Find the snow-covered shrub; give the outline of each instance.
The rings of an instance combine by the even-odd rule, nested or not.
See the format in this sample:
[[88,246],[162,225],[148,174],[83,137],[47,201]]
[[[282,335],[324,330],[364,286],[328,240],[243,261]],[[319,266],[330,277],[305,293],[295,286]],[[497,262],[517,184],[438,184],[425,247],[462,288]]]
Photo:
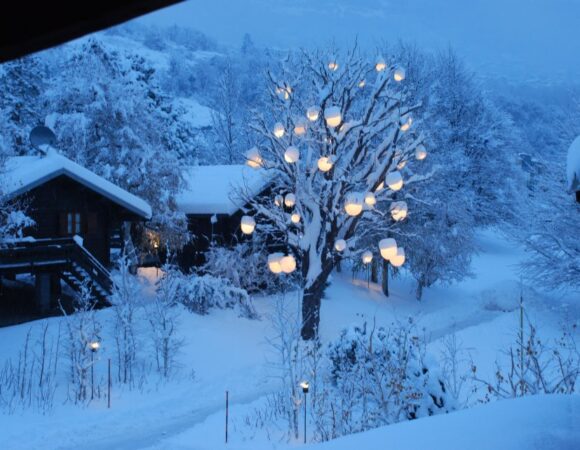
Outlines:
[[243,289],[233,286],[229,280],[208,275],[199,276],[195,275],[190,276],[186,276],[181,279],[180,293],[179,297],[184,306],[195,313],[205,315],[213,308],[226,309],[238,309],[243,317],[256,318],[257,315],[253,307],[248,293]]
[[274,277],[264,262],[267,258],[268,252],[266,248],[255,240],[248,243],[240,243],[231,247],[212,246],[205,255],[206,262],[202,269],[204,272],[223,279],[227,279],[234,286],[245,290],[250,293],[258,292],[265,293],[271,293],[279,291],[292,281],[292,277]]

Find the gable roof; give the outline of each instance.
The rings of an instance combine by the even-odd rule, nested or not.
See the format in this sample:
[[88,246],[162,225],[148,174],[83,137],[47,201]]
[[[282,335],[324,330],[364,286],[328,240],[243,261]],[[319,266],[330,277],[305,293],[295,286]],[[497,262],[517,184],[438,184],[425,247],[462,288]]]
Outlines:
[[179,210],[186,214],[220,214],[233,215],[245,205],[245,201],[241,198],[240,194],[251,197],[258,195],[265,189],[269,182],[269,178],[264,170],[251,168],[245,165],[214,165],[212,166],[202,166],[188,167],[184,172],[186,187],[177,197],[177,205]]
[[2,177],[2,189],[5,195],[12,197],[17,196],[45,183],[59,176],[64,175],[74,180],[92,190],[102,195],[110,200],[145,219],[150,219],[152,215],[152,210],[150,205],[142,199],[128,192],[84,167],[63,156],[51,150],[47,156],[30,156],[10,157],[6,159],[5,170]]

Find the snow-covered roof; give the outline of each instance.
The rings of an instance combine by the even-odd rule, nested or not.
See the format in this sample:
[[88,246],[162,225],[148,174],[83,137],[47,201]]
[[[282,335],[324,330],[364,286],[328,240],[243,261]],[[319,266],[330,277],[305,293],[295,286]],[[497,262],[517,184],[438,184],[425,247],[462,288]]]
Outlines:
[[569,191],[580,191],[580,136],[578,136],[572,143],[568,151],[567,162],[567,183]]
[[186,187],[177,197],[177,203],[179,210],[187,214],[223,214],[232,215],[244,206],[245,202],[240,195],[252,197],[263,191],[270,180],[263,169],[254,169],[244,165],[215,165],[213,166],[202,166],[188,167],[185,171],[184,176],[186,183]]
[[144,218],[149,219],[152,215],[152,209],[148,203],[67,158],[52,150],[45,156],[28,156],[10,157],[6,159],[5,170],[3,174],[2,187],[5,194],[11,197],[19,195],[47,182],[59,176],[64,175],[74,180],[123,207]]

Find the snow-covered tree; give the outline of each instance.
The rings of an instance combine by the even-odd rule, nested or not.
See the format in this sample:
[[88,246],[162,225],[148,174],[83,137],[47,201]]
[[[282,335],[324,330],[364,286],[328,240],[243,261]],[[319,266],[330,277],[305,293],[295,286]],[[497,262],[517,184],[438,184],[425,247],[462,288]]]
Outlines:
[[[405,77],[404,70],[380,57],[373,63],[355,48],[343,54],[328,52],[302,52],[289,56],[278,72],[270,71],[270,111],[256,111],[252,126],[258,137],[258,147],[249,152],[248,159],[251,165],[259,166],[271,175],[273,194],[286,197],[252,201],[263,230],[283,237],[290,251],[298,258],[303,290],[302,309],[303,318],[302,337],[310,340],[317,336],[321,299],[329,276],[339,259],[339,252],[334,248],[345,240],[351,249],[357,246],[355,235],[358,227],[370,227],[391,219],[373,205],[389,202],[395,192],[426,177],[414,174],[412,163],[399,170],[405,161],[414,160],[416,152],[423,142],[423,135],[415,131],[413,112],[419,105],[407,104],[401,86]],[[403,251],[399,249],[399,264],[403,261]],[[372,249],[378,253],[377,241]]]

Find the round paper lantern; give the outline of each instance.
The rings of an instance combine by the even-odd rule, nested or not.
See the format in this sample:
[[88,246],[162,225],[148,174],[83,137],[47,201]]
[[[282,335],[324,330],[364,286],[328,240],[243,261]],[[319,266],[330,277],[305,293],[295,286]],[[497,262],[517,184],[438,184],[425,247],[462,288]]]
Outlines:
[[397,67],[399,68],[396,68],[393,74],[393,77],[396,82],[400,82],[404,80],[405,78],[405,71],[403,68]]
[[328,67],[331,71],[335,71],[337,70],[339,66],[337,62],[333,61],[332,61],[328,63]]
[[289,255],[282,257],[280,260],[281,271],[287,274],[292,273],[296,268],[296,261],[293,255]]
[[326,157],[324,156],[319,158],[317,165],[319,170],[323,172],[327,172],[331,170],[333,166],[333,162],[331,157]]
[[291,216],[291,221],[296,224],[300,222],[301,217],[300,214],[296,213],[293,213]]
[[413,120],[411,116],[407,116],[405,117],[401,117],[400,122],[400,130],[404,132],[408,131],[410,128],[413,122]]
[[293,207],[294,206],[296,202],[296,198],[294,194],[292,193],[287,193],[284,199],[284,204],[289,208]]
[[339,239],[335,242],[335,246],[334,246],[336,251],[341,252],[345,250],[347,246],[347,244],[345,240],[343,239]]
[[280,123],[279,122],[274,125],[273,133],[276,138],[281,138],[284,136],[285,132],[284,126]]
[[397,245],[395,239],[391,238],[384,238],[379,243],[379,248],[381,256],[385,259],[389,260],[397,254]]
[[320,113],[319,108],[313,106],[313,107],[308,108],[306,113],[308,120],[312,121],[313,122],[317,120],[318,120],[319,116]]
[[342,118],[340,108],[332,106],[325,109],[324,115],[326,122],[329,127],[336,127],[340,125]]
[[418,160],[424,160],[427,156],[427,152],[424,146],[422,145],[420,145],[416,148],[415,153],[415,158]]
[[391,257],[390,262],[394,267],[401,267],[404,263],[406,259],[404,249],[402,248],[397,248],[397,251],[395,256]]
[[282,253],[273,253],[268,256],[268,266],[270,271],[276,274],[280,273],[282,272],[282,268],[281,261],[284,256]]
[[359,81],[358,86],[360,89],[361,87],[361,89],[365,87],[366,83],[366,81],[365,80],[360,80],[362,81]]
[[246,154],[246,164],[251,167],[254,168],[258,168],[262,166],[263,161],[259,151],[257,147],[252,147]]
[[405,201],[395,201],[397,202],[392,202],[390,206],[390,212],[392,217],[395,221],[399,221],[404,219],[407,217],[408,211],[408,207]]
[[303,136],[306,132],[306,124],[302,121],[300,121],[296,123],[294,130],[294,134],[297,136]]
[[385,182],[390,189],[394,191],[396,191],[400,190],[403,186],[403,179],[401,173],[398,171],[395,171],[391,172],[386,175]]
[[384,181],[381,181],[375,190],[375,192],[379,192],[383,190],[384,188]]
[[379,57],[375,65],[375,68],[377,72],[381,72],[385,70],[386,68],[386,63],[384,59]]
[[373,256],[372,252],[368,251],[365,251],[362,255],[362,260],[363,264],[368,264],[372,262]]
[[377,203],[375,195],[371,192],[369,192],[365,194],[364,200],[365,204],[371,207],[373,207]]
[[241,219],[241,229],[243,233],[248,235],[252,234],[255,228],[256,224],[256,223],[253,217],[244,215]]
[[291,147],[288,147],[284,155],[284,158],[286,162],[291,163],[296,163],[299,159],[300,153],[298,148],[294,146],[289,146]]
[[344,207],[347,214],[351,216],[358,216],[362,212],[363,208],[363,200],[360,195],[356,194],[351,194],[347,196]]

